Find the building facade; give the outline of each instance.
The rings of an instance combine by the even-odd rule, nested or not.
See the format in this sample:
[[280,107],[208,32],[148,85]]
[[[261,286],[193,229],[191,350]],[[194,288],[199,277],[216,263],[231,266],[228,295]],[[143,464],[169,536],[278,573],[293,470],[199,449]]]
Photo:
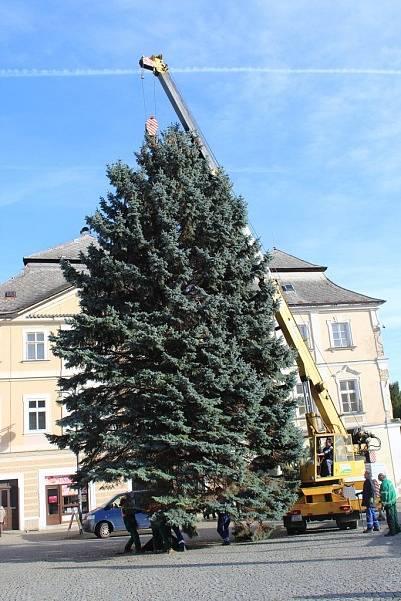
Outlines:
[[[62,257],[79,266],[81,251],[85,251],[93,238],[84,230],[80,237],[68,243],[24,258],[24,270],[0,286],[0,502],[7,510],[6,527],[24,530],[41,529],[69,521],[78,504],[78,495],[71,485],[78,459],[70,450],[60,450],[48,442],[45,433],[62,433],[56,421],[63,416],[63,408],[59,403],[58,378],[68,374],[63,361],[52,354],[49,336],[68,326],[66,319],[80,311],[77,291],[65,281],[60,265]],[[338,287],[325,277],[325,268],[301,260],[274,249],[271,267],[273,275],[279,280],[299,326],[345,422],[350,429],[360,426],[375,433],[381,439],[381,448],[377,455],[379,465],[384,464],[388,474],[400,485],[401,481],[401,440],[399,423],[393,421],[388,384],[388,369],[381,342],[377,310],[383,301],[358,294]],[[92,484],[83,493],[83,509],[92,509],[109,499],[114,493],[131,488],[129,481],[113,488]],[[298,423],[302,428],[304,408],[299,394]]]
[[[270,268],[273,277],[277,279],[294,316],[302,335],[308,346],[346,427],[350,432],[356,428],[361,428],[375,435],[380,441],[380,447],[372,454],[374,471],[385,471],[401,491],[401,442],[400,421],[393,418],[389,387],[388,361],[384,354],[378,315],[378,309],[385,301],[357,293],[339,286],[328,279],[325,273],[327,268],[307,262],[277,249],[273,249]],[[301,384],[297,384],[295,394],[298,401],[297,423],[306,432],[306,423],[303,417],[305,410]]]
[[[81,237],[67,244],[24,258],[24,271],[0,286],[0,502],[6,509],[6,528],[26,530],[41,529],[71,520],[71,515],[78,507],[78,492],[71,486],[72,476],[76,470],[78,458],[69,450],[61,450],[47,442],[46,433],[61,434],[61,429],[55,422],[63,416],[63,408],[59,405],[58,378],[68,374],[62,360],[52,354],[48,336],[67,326],[66,319],[79,311],[79,303],[76,291],[64,279],[60,265],[60,258],[68,258],[72,263],[79,264],[79,254],[93,239],[84,231]],[[91,509],[103,503],[115,493],[129,488],[129,483],[122,483],[120,487],[113,488],[91,484],[82,494],[83,510]]]

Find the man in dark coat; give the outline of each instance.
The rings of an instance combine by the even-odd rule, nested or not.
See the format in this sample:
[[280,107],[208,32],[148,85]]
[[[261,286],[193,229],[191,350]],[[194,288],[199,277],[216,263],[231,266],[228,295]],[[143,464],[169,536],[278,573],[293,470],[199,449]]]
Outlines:
[[329,436],[326,440],[325,445],[320,453],[318,454],[321,459],[320,474],[321,477],[327,477],[333,475],[333,440]]
[[217,531],[223,540],[223,545],[230,545],[230,540],[229,527],[231,520],[231,515],[226,511],[224,512],[218,512]]
[[375,487],[370,473],[367,469],[364,473],[365,479],[363,487],[362,498],[362,504],[366,509],[366,518],[367,526],[363,533],[369,533],[373,531],[380,531],[380,526],[377,517],[375,509]]
[[141,544],[139,535],[137,529],[137,525],[135,517],[135,509],[132,507],[127,494],[127,496],[122,497],[120,504],[122,511],[123,520],[126,528],[130,535],[130,537],[126,544],[124,549],[124,553],[131,553],[133,544],[135,544],[135,553],[141,553]]

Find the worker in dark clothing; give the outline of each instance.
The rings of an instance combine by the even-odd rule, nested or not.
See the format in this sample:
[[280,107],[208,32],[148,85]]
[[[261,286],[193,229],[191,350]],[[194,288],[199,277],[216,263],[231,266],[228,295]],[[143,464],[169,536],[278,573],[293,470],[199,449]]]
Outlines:
[[398,521],[397,508],[396,504],[397,500],[397,494],[393,484],[383,473],[378,474],[379,481],[381,481],[380,492],[380,496],[382,504],[386,512],[386,516],[389,532],[384,536],[393,536],[401,532],[401,530]]
[[326,438],[325,445],[322,450],[318,455],[321,459],[320,472],[320,477],[327,477],[333,475],[333,443],[332,438]]
[[366,521],[367,525],[365,530],[362,532],[369,533],[373,531],[380,531],[380,526],[377,517],[375,509],[375,488],[370,472],[366,469],[365,474],[365,479],[363,487],[362,496],[362,504],[366,509]]
[[217,531],[223,540],[223,545],[229,545],[230,543],[229,531],[229,527],[231,520],[230,513],[226,512],[218,512]]
[[153,550],[156,552],[161,552],[170,553],[171,549],[178,551],[185,551],[186,549],[185,541],[179,527],[170,525],[167,520],[166,517],[162,511],[157,511],[152,515],[151,522],[151,526],[153,538]]
[[127,530],[130,535],[129,539],[125,546],[123,553],[131,553],[133,544],[135,544],[135,553],[141,553],[141,544],[139,535],[137,529],[137,525],[135,517],[135,512],[134,508],[129,505],[127,497],[122,497],[120,502],[120,506],[122,510],[122,514],[124,523]]
[[[176,538],[176,543],[177,547],[176,550],[181,552],[186,551],[186,546],[184,538],[182,533],[179,527],[177,526],[172,526],[172,530]],[[173,547],[174,545],[174,540],[173,542]]]
[[171,529],[167,522],[165,515],[162,511],[157,511],[152,515],[151,520],[151,526],[153,539],[153,548],[155,552],[159,552],[163,551],[167,553],[171,550]]
[[210,520],[210,514],[215,521],[216,518],[216,513],[213,509],[211,510],[210,508],[206,507],[203,511],[203,518],[206,520]]

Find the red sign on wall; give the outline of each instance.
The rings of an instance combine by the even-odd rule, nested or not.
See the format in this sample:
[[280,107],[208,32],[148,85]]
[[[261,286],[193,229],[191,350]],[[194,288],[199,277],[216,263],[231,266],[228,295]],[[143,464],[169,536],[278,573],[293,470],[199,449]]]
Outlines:
[[63,484],[67,485],[72,483],[72,476],[66,475],[64,476],[56,475],[54,476],[46,476],[45,479],[47,485],[54,485]]

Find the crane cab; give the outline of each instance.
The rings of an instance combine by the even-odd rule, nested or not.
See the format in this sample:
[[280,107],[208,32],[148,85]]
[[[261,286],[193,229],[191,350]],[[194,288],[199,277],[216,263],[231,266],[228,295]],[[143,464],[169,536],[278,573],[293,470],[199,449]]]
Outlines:
[[[301,467],[301,480],[303,484],[323,482],[356,481],[362,481],[365,468],[364,459],[355,456],[351,435],[337,434],[326,433],[316,434],[309,438],[309,455],[306,461]],[[327,451],[327,440],[331,441],[332,449],[331,453]]]

